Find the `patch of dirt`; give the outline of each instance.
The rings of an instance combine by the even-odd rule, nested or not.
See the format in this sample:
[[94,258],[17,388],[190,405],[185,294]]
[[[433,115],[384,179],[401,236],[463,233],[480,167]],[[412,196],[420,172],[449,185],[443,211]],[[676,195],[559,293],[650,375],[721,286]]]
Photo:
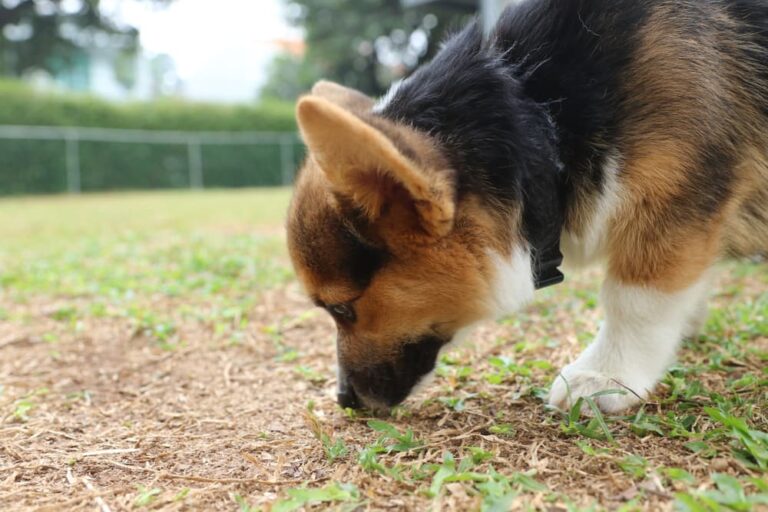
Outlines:
[[[364,417],[350,418],[334,404],[334,329],[322,314],[305,314],[312,306],[294,285],[268,292],[250,314],[247,335],[236,342],[218,332],[215,322],[184,315],[181,299],[152,298],[151,309],[176,314],[179,344],[165,350],[126,318],[85,318],[72,323],[54,319],[54,310],[88,301],[39,298],[24,304],[0,301],[11,320],[0,322],[0,413],[0,510],[129,510],[147,503],[152,510],[236,510],[236,495],[255,507],[270,505],[289,488],[326,485],[331,482],[353,483],[360,489],[366,510],[463,510],[480,508],[480,500],[460,485],[450,485],[433,501],[410,479],[401,483],[388,476],[365,471],[357,461],[357,452],[377,439]],[[749,472],[731,460],[705,461],[683,447],[684,439],[653,436],[623,436],[610,457],[590,456],[561,430],[560,421],[530,394],[530,382],[513,381],[491,386],[483,378],[489,356],[508,354],[522,361],[543,359],[560,368],[585,342],[578,332],[595,332],[600,312],[568,301],[537,303],[517,321],[483,327],[473,338],[473,344],[451,357],[474,368],[461,387],[455,377],[444,376],[410,401],[398,417],[386,419],[401,430],[410,428],[427,444],[423,450],[381,457],[389,465],[400,463],[409,468],[442,461],[446,449],[457,455],[472,445],[493,452],[496,471],[513,473],[534,470],[538,481],[577,504],[599,503],[610,510],[642,495],[643,509],[670,508],[675,489],[655,478],[634,479],[615,464],[616,456],[635,454],[646,458],[650,464],[684,468],[696,477],[705,477],[717,463],[721,472]],[[305,411],[310,401],[322,429],[346,444],[350,455],[330,464]],[[512,505],[564,511],[564,501],[547,502],[545,493],[527,493]],[[466,398],[466,408],[458,413],[434,399],[448,394]],[[513,426],[511,436],[492,432],[492,426],[502,423]],[[297,360],[280,360],[286,346],[296,351]],[[548,378],[534,371],[533,383],[544,388]],[[722,386],[722,377],[712,376],[704,386]],[[528,347],[515,347],[522,340],[542,340]]]

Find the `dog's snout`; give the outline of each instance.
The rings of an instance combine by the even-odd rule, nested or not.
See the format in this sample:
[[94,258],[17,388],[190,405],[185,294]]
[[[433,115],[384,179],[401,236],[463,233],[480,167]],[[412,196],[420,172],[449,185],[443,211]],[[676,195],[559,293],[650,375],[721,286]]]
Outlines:
[[343,408],[347,408],[358,409],[362,407],[360,400],[350,382],[346,372],[342,369],[339,369],[337,392],[337,403]]
[[338,401],[341,406],[358,409],[364,407],[377,410],[393,407],[405,400],[417,383],[434,369],[440,348],[445,344],[445,340],[432,336],[424,336],[416,340],[404,342],[394,359],[381,361],[364,365],[340,364],[338,383]]
[[342,408],[346,408],[357,409],[361,408],[361,404],[354,390],[351,387],[344,391],[339,391],[337,395],[337,399],[339,404]]

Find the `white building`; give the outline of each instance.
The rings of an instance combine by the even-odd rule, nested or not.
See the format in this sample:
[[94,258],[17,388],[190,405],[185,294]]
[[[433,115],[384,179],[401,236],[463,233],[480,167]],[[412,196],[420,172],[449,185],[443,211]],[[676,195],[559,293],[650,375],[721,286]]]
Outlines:
[[[78,92],[89,93],[111,100],[149,100],[162,96],[175,95],[180,92],[181,84],[175,70],[174,62],[166,55],[151,56],[140,50],[138,54],[133,56],[121,55],[119,50],[107,48],[86,48],[75,55],[70,63],[51,73],[44,71],[34,71],[25,76],[26,81],[41,89],[61,89]],[[125,66],[122,70],[124,80],[120,80],[119,66]]]

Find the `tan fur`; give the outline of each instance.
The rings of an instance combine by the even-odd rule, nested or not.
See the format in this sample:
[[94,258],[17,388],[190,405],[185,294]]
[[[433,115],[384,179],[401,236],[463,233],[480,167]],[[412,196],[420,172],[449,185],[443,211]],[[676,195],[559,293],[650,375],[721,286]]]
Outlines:
[[315,161],[338,193],[349,198],[358,206],[362,208],[371,220],[384,222],[400,230],[412,208],[418,213],[419,224],[427,234],[438,238],[448,233],[452,226],[455,209],[453,183],[443,175],[430,170],[421,169],[398,150],[389,138],[373,127],[349,112],[322,98],[306,97],[299,101],[297,113],[300,129]]
[[[734,227],[734,218],[749,191],[739,183],[761,181],[762,189],[766,187],[764,166],[768,149],[768,139],[759,109],[740,85],[739,77],[748,71],[746,64],[729,57],[719,47],[746,44],[737,40],[724,40],[717,26],[701,27],[697,40],[686,34],[683,25],[692,21],[683,19],[675,12],[675,4],[671,2],[660,6],[640,35],[642,45],[625,87],[631,94],[635,115],[625,120],[625,139],[622,143],[624,166],[621,183],[628,197],[627,203],[619,214],[612,229],[609,262],[609,272],[622,282],[652,286],[670,292],[690,286],[726,249],[724,224]],[[684,194],[691,173],[696,171],[697,159],[709,144],[727,145],[730,140],[746,141],[744,145],[725,147],[733,155],[747,153],[738,169],[734,190],[709,220],[672,226],[665,230],[665,218],[675,206],[675,198]],[[732,23],[722,12],[717,18],[723,27],[730,27]],[[748,144],[751,140],[767,149],[761,152]]]
[[360,299],[355,302],[358,319],[354,325],[344,330],[344,340],[341,348],[347,362],[356,365],[385,360],[395,355],[399,340],[407,339],[415,333],[434,333],[451,337],[460,327],[481,319],[488,312],[482,299],[488,294],[488,281],[476,268],[484,262],[477,255],[469,253],[460,239],[453,237],[434,246],[417,249],[409,256],[389,264],[375,277]]
[[[346,363],[362,365],[384,360],[399,348],[397,342],[415,333],[433,332],[449,336],[462,326],[479,320],[488,314],[491,305],[486,302],[492,277],[486,250],[489,244],[502,253],[508,250],[494,241],[507,238],[510,230],[472,198],[467,197],[457,215],[454,229],[447,235],[431,243],[406,243],[398,247],[396,257],[375,275],[371,283],[363,290],[348,282],[323,280],[300,263],[295,265],[298,276],[310,296],[325,304],[353,303],[357,314],[357,322],[352,326],[339,326],[339,348]],[[289,224],[300,222],[322,222],[325,216],[305,212],[301,219],[297,217],[296,202],[319,212],[341,208],[334,198],[333,186],[318,167],[310,161],[304,169],[296,186],[293,205],[289,213]],[[326,235],[326,226],[320,224],[307,227],[322,241]],[[301,262],[297,249],[289,240],[289,246],[294,262]],[[330,244],[320,243],[328,251],[335,250]]]
[[[445,161],[432,141],[408,128],[366,117],[366,110],[344,110],[326,100],[332,87],[324,84],[298,103],[297,115],[302,132],[312,156],[306,163],[296,184],[288,225],[301,225],[319,239],[318,247],[330,254],[324,259],[335,260],[333,242],[328,240],[327,221],[330,215],[346,216],[339,194],[363,209],[372,222],[375,237],[383,239],[395,256],[363,290],[343,278],[322,279],[304,263],[295,242],[289,237],[289,248],[299,278],[311,297],[323,304],[354,304],[358,319],[353,326],[340,326],[339,347],[347,364],[368,364],[391,356],[399,341],[413,334],[433,332],[450,337],[459,327],[483,318],[492,306],[487,301],[491,279],[488,258],[488,248],[506,256],[512,246],[511,239],[517,231],[507,223],[520,215],[507,212],[490,212],[471,196],[463,199],[460,210],[456,211],[451,172],[445,168]],[[355,101],[356,109],[368,102]],[[414,234],[414,223],[423,229]]]
[[333,82],[323,80],[316,83],[313,87],[311,93],[315,96],[321,97],[338,105],[349,109],[353,111],[368,111],[372,109],[374,105],[373,99],[358,91],[354,90]]
[[695,281],[713,262],[720,252],[721,215],[706,223],[698,224],[693,222],[664,230],[664,218],[668,213],[675,195],[679,193],[683,178],[690,164],[685,150],[658,143],[653,145],[654,152],[650,152],[644,157],[629,152],[625,169],[626,177],[623,182],[628,199],[617,217],[611,230],[609,248],[609,271],[611,275],[628,284],[648,285],[669,292],[685,288]]
[[[724,233],[726,248],[731,255],[738,256],[751,256],[759,253],[768,254],[768,135],[767,139],[761,151],[755,146],[750,146],[743,151],[743,157],[737,168],[737,173],[744,177],[736,200],[725,222]],[[768,134],[768,125],[764,132]]]

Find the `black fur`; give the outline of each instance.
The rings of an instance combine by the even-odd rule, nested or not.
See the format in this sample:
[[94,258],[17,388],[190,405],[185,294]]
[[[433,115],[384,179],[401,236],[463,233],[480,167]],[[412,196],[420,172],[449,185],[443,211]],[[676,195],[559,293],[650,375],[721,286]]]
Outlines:
[[[443,143],[454,168],[458,170],[458,194],[474,193],[497,206],[524,206],[524,223],[531,246],[543,250],[557,242],[563,221],[562,168],[557,150],[556,135],[552,121],[544,108],[523,94],[523,82],[495,50],[484,43],[480,27],[475,22],[448,43],[432,63],[418,70],[399,90],[382,115],[391,119],[407,123],[434,136]],[[524,201],[525,196],[536,197],[535,201]]]
[[[600,194],[604,183],[603,169],[609,149],[621,150],[625,130],[635,121],[657,117],[663,126],[665,115],[676,118],[675,105],[635,103],[636,92],[627,88],[628,72],[642,43],[638,33],[662,0],[529,0],[507,9],[487,42],[475,23],[449,41],[437,57],[406,80],[381,115],[411,125],[440,139],[459,175],[459,195],[472,192],[497,204],[523,205],[525,233],[535,253],[553,246],[575,198]],[[723,52],[740,51],[734,58],[753,69],[741,77],[743,90],[753,91],[768,116],[768,3],[764,0],[685,0],[678,3],[666,2],[674,29],[689,40],[710,44],[707,33],[733,30],[714,15],[724,7],[737,24],[741,36],[754,42],[736,50],[726,45],[716,50]],[[732,191],[734,155],[720,139],[703,142],[696,168],[689,169],[682,193],[659,218],[659,231],[669,234],[692,221],[707,222]],[[685,138],[691,135],[671,123],[669,136]],[[711,69],[702,69],[702,73],[718,73],[716,62]],[[726,129],[727,136],[735,137],[735,129]]]
[[556,126],[559,142],[559,155],[567,171],[566,195],[570,196],[577,188],[588,194],[601,191],[603,182],[602,168],[606,150],[616,143],[624,99],[620,85],[638,43],[636,33],[649,16],[648,2],[629,0],[537,0],[523,3],[519,8],[506,10],[496,29],[493,43],[498,52],[504,52],[504,60],[525,78],[524,93],[539,104],[546,106]]
[[[364,290],[375,273],[386,261],[388,254],[384,249],[363,241],[357,230],[350,223],[350,217],[331,210],[321,210],[306,208],[298,213],[299,217],[306,218],[310,215],[320,215],[327,217],[318,223],[306,222],[298,223],[296,227],[296,249],[306,268],[325,281],[346,282],[359,290]],[[327,226],[327,231],[322,237],[310,231],[307,226],[322,225]],[[334,237],[333,243],[328,243],[328,237]],[[347,214],[353,210],[346,210]]]
[[[634,48],[633,33],[647,15],[643,2],[617,0],[537,0],[506,10],[490,40],[485,42],[476,22],[452,39],[431,63],[420,68],[403,84],[381,115],[408,123],[441,139],[459,175],[459,193],[475,193],[498,204],[523,205],[525,233],[533,249],[544,250],[559,239],[567,200],[576,187],[599,191],[603,180],[601,172],[605,149],[613,142],[622,102],[618,84]],[[619,35],[615,44],[607,44],[600,32]]]

